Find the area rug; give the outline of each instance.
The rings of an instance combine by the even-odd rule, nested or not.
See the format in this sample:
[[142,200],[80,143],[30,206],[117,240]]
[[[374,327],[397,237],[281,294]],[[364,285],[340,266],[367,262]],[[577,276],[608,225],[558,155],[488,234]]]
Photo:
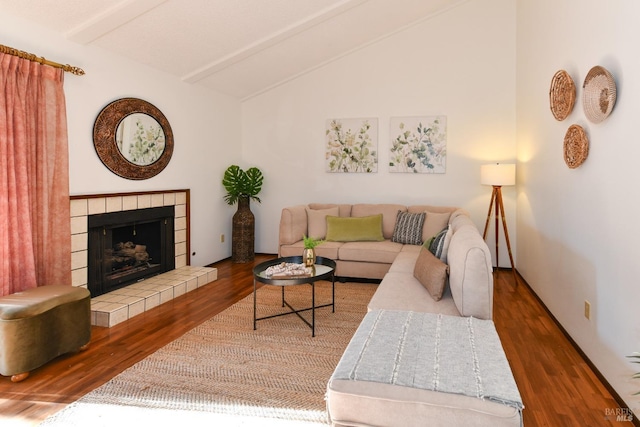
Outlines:
[[[328,380],[363,317],[377,285],[362,283],[336,283],[336,308],[334,313],[327,307],[316,310],[316,336],[311,338],[311,329],[294,314],[259,321],[253,331],[253,294],[247,297],[144,359],[41,423],[42,426],[94,426],[160,425],[291,426],[319,426],[329,424],[324,398]],[[281,304],[281,287],[265,286],[257,291],[258,318],[286,311]],[[286,300],[295,308],[309,307],[311,300],[311,285],[286,287]],[[316,305],[325,304],[331,301],[331,283],[319,281],[316,285]],[[310,320],[310,311],[303,316]]]

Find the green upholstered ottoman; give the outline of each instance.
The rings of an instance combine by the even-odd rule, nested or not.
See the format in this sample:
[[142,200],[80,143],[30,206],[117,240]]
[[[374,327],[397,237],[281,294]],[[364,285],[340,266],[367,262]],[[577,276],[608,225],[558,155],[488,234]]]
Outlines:
[[58,285],[50,285],[31,289],[5,296],[0,297],[0,375],[12,376],[12,381],[17,382],[26,378],[30,371],[39,367],[62,354],[80,350],[89,344],[91,333],[90,293],[86,288]]
[[351,340],[329,382],[327,389],[327,408],[333,426],[417,426],[421,425],[450,427],[455,426],[518,427],[522,425],[523,404],[509,365],[492,321],[446,315],[400,311],[377,310],[368,313]]

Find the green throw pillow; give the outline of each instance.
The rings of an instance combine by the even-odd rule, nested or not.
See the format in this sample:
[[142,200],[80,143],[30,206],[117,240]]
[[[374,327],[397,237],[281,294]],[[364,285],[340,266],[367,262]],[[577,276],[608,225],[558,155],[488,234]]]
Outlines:
[[355,241],[384,241],[382,230],[382,214],[362,217],[346,217],[326,216],[327,226],[327,231],[325,240],[330,241],[346,242]]

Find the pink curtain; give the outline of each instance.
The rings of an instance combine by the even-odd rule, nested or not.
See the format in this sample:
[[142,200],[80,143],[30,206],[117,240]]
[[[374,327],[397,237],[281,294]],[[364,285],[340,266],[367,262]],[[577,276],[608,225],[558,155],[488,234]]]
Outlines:
[[63,88],[63,71],[13,56],[0,53],[0,143],[0,295],[6,295],[33,287],[54,284],[71,284],[71,252],[68,159],[68,150],[65,100]]

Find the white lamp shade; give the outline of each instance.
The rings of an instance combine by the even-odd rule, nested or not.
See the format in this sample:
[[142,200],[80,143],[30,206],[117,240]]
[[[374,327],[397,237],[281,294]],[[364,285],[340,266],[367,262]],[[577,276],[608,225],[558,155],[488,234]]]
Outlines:
[[510,186],[515,185],[515,177],[516,175],[515,164],[498,164],[481,165],[481,184],[485,185],[500,186]]

